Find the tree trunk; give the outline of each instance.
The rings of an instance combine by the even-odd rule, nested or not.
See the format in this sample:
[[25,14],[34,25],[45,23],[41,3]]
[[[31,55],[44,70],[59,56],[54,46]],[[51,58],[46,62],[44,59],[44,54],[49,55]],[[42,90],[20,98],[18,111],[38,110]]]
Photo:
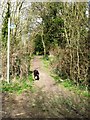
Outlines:
[[80,70],[79,65],[80,67],[79,62],[79,30],[76,32],[78,32],[77,43],[77,86],[79,82]]
[[42,42],[44,50],[44,57],[46,54],[46,48],[45,43],[43,37],[43,23],[42,25],[42,33],[41,38],[42,36],[41,40],[42,38]]

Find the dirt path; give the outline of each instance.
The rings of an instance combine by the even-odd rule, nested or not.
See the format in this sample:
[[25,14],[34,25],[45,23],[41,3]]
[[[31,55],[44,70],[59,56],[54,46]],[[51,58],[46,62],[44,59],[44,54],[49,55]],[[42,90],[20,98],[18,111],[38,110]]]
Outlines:
[[45,92],[50,93],[54,95],[58,95],[59,93],[60,96],[64,96],[64,98],[71,97],[71,96],[75,98],[76,102],[79,100],[78,97],[79,96],[73,93],[74,92],[67,90],[69,89],[66,89],[62,86],[58,85],[53,78],[53,77],[50,76],[50,69],[45,69],[44,62],[43,64],[42,60],[39,60],[43,57],[39,56],[36,56],[36,58],[35,56],[33,60],[32,58],[31,65],[31,71],[32,71],[36,69],[39,71],[40,75],[40,80],[38,81],[39,80],[34,81],[34,85],[43,91],[47,91]]
[[46,71],[42,62],[40,59],[41,57],[38,56],[34,58],[31,65],[32,65],[31,68],[32,72],[35,68],[36,69],[38,70],[40,74],[40,78],[38,82],[38,80],[35,81],[35,85],[40,88],[42,88],[43,91],[54,92],[52,93],[58,92],[59,89],[58,88],[56,84],[55,86],[55,82],[51,76],[50,77],[49,71],[50,70]]
[[76,117],[78,118],[80,117],[86,119],[84,118],[88,117],[88,104],[85,99],[82,99],[82,97],[77,95],[70,91],[66,89],[62,86],[58,86],[50,75],[49,72],[49,70],[46,70],[43,63],[40,59],[40,57],[34,57],[34,58],[31,63],[31,68],[32,72],[33,70],[38,68],[40,75],[40,80],[35,80],[33,85],[34,91],[26,91],[19,95],[13,94],[4,93],[2,94],[3,96],[3,118],[7,117],[16,118],[62,118],[66,119],[68,116],[68,118],[72,118]]

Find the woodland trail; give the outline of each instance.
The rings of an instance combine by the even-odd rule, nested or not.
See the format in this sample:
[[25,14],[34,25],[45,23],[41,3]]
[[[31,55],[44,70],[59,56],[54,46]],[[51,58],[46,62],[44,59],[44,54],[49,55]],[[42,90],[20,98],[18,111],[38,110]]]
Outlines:
[[37,68],[40,74],[40,80],[37,80],[33,81],[33,85],[34,91],[28,91],[24,92],[20,95],[3,93],[3,118],[9,118],[7,117],[16,118],[54,118],[61,118],[65,119],[70,118],[81,118],[84,120],[88,117],[88,103],[86,99],[83,99],[83,97],[76,94],[66,89],[62,86],[57,85],[54,80],[50,75],[50,69],[46,70],[43,63],[41,59],[42,58],[38,56],[33,58],[31,62],[31,71],[32,71]]
[[[49,94],[56,95],[60,94],[58,95],[66,97],[74,96],[74,93],[69,91],[70,90],[66,90],[63,86],[58,86],[58,85],[53,78],[53,77],[50,76],[50,68],[46,69],[45,68],[44,64],[41,59],[42,59],[42,56],[35,56],[33,60],[32,58],[31,65],[31,71],[35,70],[36,68],[38,70],[40,75],[40,79],[39,80],[35,80],[34,83],[35,87],[39,88],[40,89],[42,90],[40,91],[44,91],[48,93]],[[77,102],[78,97],[77,95],[76,100]]]
[[42,91],[46,91],[54,93],[59,91],[58,87],[59,86],[55,85],[55,81],[53,79],[49,74],[49,70],[45,70],[44,66],[41,60],[39,59],[42,57],[38,56],[36,57],[34,57],[34,58],[31,65],[31,69],[32,71],[36,69],[38,70],[40,75],[40,79],[35,81],[35,86],[37,86],[37,87],[42,89]]

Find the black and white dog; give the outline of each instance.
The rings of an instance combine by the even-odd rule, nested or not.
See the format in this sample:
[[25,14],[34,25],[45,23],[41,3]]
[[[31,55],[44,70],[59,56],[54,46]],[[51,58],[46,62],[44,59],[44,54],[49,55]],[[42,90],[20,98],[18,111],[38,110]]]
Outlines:
[[35,69],[34,72],[34,78],[35,80],[39,80],[39,71]]

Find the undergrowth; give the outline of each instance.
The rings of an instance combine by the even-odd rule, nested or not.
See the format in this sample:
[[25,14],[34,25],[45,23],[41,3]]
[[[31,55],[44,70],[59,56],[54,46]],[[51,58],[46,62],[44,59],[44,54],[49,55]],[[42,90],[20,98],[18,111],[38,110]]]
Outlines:
[[[57,74],[52,71],[50,71],[51,73],[51,75],[58,84],[63,85],[63,86],[71,91],[71,90],[75,92],[80,95],[81,94],[85,97],[90,97],[90,92],[88,91],[88,87],[83,85],[79,85],[77,86],[72,80],[68,79],[61,79]],[[48,61],[46,58],[43,58],[42,60],[44,64],[44,65],[47,69],[50,65],[50,61],[51,61],[49,57]]]
[[63,86],[71,91],[72,91],[80,95],[81,94],[86,97],[90,97],[90,92],[88,90],[88,86],[80,85],[77,86],[72,80],[68,79],[63,80],[57,75],[55,75],[54,73],[52,74],[51,75],[58,84],[63,85]]
[[17,78],[13,81],[12,79],[11,81],[8,85],[7,81],[2,81],[2,92],[5,92],[14,93],[14,92],[18,94],[21,94],[23,91],[32,90],[33,80],[31,73],[28,77],[28,79],[25,78],[21,79]]

